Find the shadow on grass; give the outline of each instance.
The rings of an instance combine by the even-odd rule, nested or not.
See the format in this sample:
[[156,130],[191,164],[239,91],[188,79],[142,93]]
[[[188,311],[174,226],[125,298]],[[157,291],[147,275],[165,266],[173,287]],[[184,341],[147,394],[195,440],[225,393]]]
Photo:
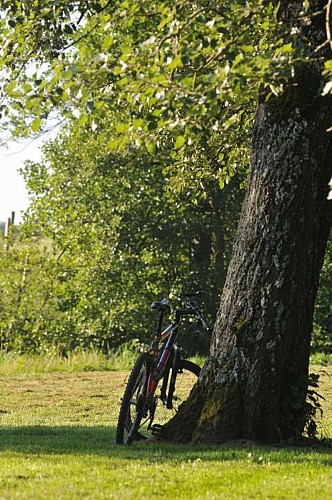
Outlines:
[[164,462],[174,461],[178,462],[199,460],[208,461],[234,461],[249,460],[253,461],[259,457],[279,463],[308,463],[332,466],[331,448],[317,446],[309,448],[260,446],[249,443],[232,443],[220,446],[188,445],[176,445],[165,443],[148,441],[130,446],[123,446],[115,445],[115,426],[53,426],[23,426],[21,427],[0,427],[0,452],[8,451],[20,453],[39,454],[75,454],[80,455],[84,454],[104,456],[132,460],[142,460]]

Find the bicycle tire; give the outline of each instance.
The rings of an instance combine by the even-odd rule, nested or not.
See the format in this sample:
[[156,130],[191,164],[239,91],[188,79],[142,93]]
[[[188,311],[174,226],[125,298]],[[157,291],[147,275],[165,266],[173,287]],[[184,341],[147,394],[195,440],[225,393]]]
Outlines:
[[192,373],[198,377],[200,373],[201,369],[198,365],[188,360],[184,359],[180,359],[180,361],[177,370],[172,369],[172,373],[170,378],[167,398],[166,405],[168,409],[173,409],[173,399],[174,393],[176,386],[176,381],[179,373],[183,372],[183,370],[187,370],[187,371]]
[[186,370],[192,373],[198,377],[200,373],[201,369],[202,368],[198,365],[194,363],[189,360],[183,359],[181,359],[180,363],[180,367],[182,370]]
[[[140,398],[144,398],[144,394],[150,369],[150,357],[148,353],[142,353],[137,359],[133,367],[128,380],[122,400],[118,420],[116,434],[116,444],[131,444],[135,440],[145,439],[144,437],[138,430],[142,416],[140,416],[137,409]],[[134,424],[137,429],[133,428]]]

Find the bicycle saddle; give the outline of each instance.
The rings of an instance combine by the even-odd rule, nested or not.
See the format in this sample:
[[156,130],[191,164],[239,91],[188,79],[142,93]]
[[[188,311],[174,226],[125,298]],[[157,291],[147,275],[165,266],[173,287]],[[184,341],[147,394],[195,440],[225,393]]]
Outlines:
[[157,309],[160,313],[161,311],[166,312],[170,312],[171,310],[168,299],[162,299],[162,301],[158,302],[154,302],[151,304],[151,308],[153,309]]

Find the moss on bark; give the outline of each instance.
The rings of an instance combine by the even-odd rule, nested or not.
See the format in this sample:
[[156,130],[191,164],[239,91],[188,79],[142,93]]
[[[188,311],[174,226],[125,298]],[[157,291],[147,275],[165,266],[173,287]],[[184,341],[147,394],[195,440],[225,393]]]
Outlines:
[[196,429],[192,436],[192,442],[219,443],[240,438],[239,431],[241,428],[241,400],[237,384],[231,384],[223,387],[215,387],[212,393],[205,399]]
[[179,412],[162,428],[161,436],[164,440],[181,443],[187,443],[192,441],[193,434],[197,426],[201,411],[204,404],[205,394],[201,384],[197,382],[192,391],[189,398],[180,407]]

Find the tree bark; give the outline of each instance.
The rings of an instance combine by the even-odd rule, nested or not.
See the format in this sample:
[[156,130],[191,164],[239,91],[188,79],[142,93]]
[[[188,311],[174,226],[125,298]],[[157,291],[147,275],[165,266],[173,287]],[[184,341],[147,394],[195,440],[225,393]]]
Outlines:
[[299,68],[294,84],[278,98],[258,105],[253,133],[251,171],[239,225],[211,344],[210,352],[200,377],[189,399],[165,430],[165,436],[179,442],[223,442],[236,439],[248,439],[260,442],[272,442],[301,436],[305,425],[308,370],[314,304],[327,240],[331,224],[331,202],[327,201],[329,179],[331,178],[332,146],[331,133],[326,131],[332,124],[332,106],[330,97],[321,97],[322,82],[320,64],[313,63]]

